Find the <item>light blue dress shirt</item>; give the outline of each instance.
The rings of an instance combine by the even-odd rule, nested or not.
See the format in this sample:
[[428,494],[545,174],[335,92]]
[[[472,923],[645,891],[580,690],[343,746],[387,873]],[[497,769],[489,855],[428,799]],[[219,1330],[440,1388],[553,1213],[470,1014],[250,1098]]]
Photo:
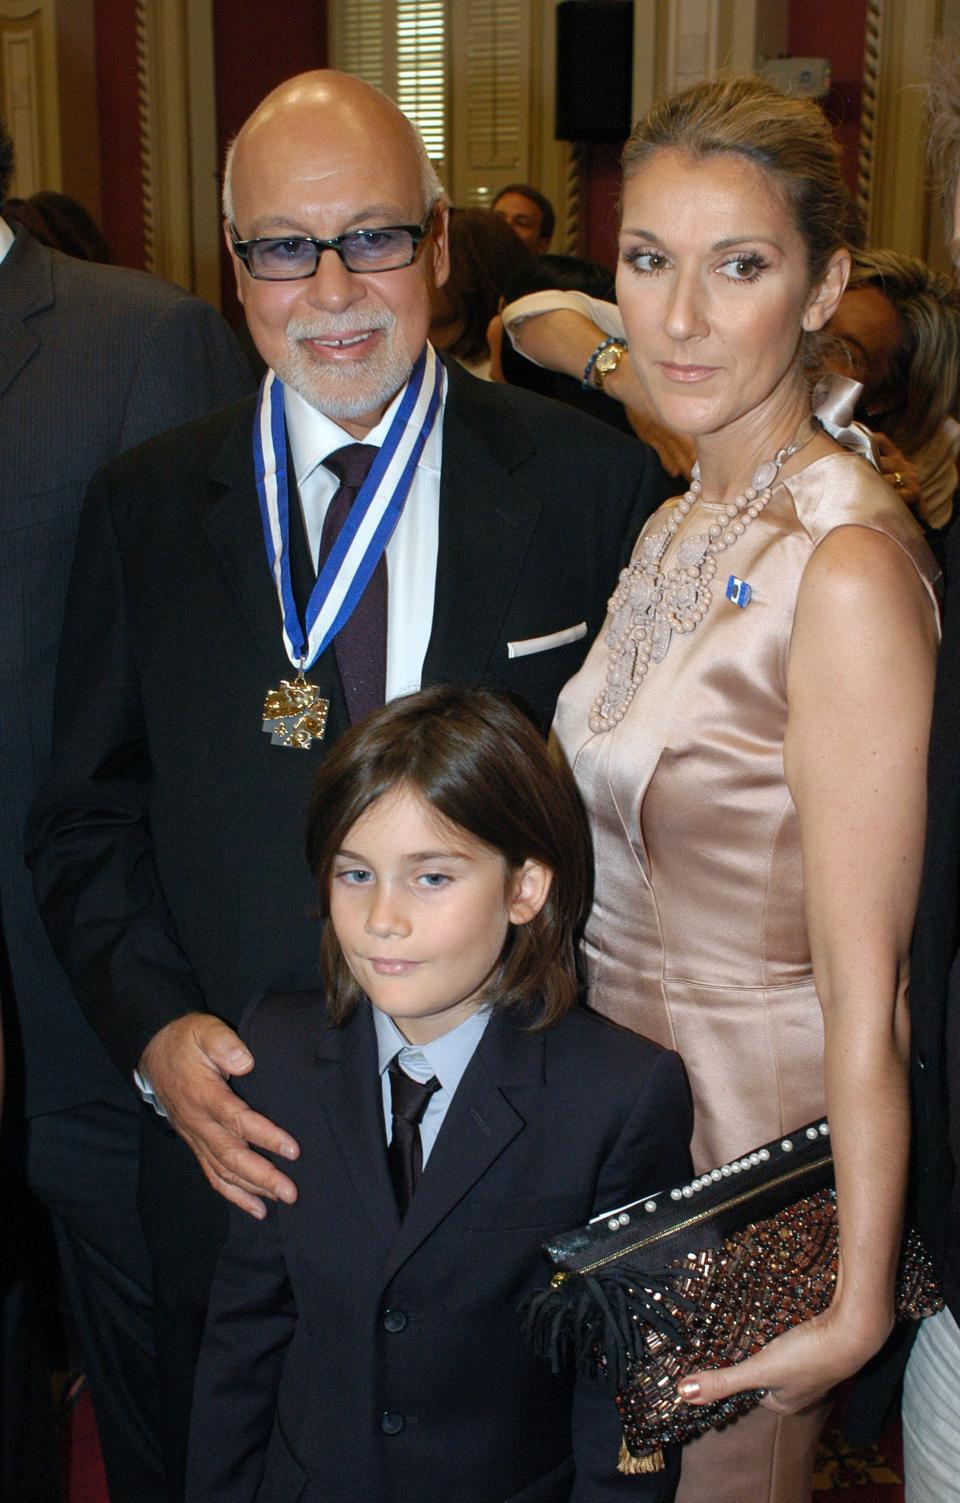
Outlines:
[[420,1127],[423,1161],[426,1165],[455,1092],[488,1023],[491,1009],[484,1005],[456,1027],[425,1045],[416,1046],[409,1044],[391,1018],[372,1006],[377,1041],[386,1141],[390,1143],[392,1136],[392,1103],[388,1069],[393,1059],[399,1056],[400,1067],[413,1079],[425,1082],[435,1075],[441,1086],[429,1099]]

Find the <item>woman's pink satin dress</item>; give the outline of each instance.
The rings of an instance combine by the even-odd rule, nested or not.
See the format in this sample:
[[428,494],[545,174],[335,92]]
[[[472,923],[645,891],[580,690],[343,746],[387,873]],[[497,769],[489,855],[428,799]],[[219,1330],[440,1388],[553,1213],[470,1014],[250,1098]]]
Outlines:
[[[767,508],[718,559],[712,605],[693,633],[674,634],[664,660],[652,664],[623,720],[611,732],[591,733],[587,718],[606,671],[605,626],[582,668],[561,695],[554,730],[573,769],[590,815],[596,848],[596,900],[584,940],[592,1007],[681,1053],[687,1067],[695,1103],[694,1166],[701,1173],[823,1113],[823,1031],[806,930],[798,817],[783,775],[783,745],[787,713],[786,674],[796,600],[804,569],[818,543],[836,527],[855,523],[884,532],[905,549],[929,592],[934,613],[936,566],[916,524],[891,487],[857,455],[838,452],[812,462],[778,485]],[[788,1419],[761,1408],[724,1431],[693,1441],[685,1451],[679,1503],[807,1503],[823,1410]],[[742,609],[723,596],[730,573],[751,584],[751,602]],[[648,532],[662,528],[667,504],[647,525]],[[717,508],[705,507],[704,531]]]

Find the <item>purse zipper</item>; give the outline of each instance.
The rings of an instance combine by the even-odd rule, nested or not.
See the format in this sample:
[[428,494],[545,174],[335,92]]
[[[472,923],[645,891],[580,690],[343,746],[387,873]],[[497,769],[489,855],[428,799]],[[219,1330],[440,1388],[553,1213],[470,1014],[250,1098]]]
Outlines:
[[[627,1256],[699,1224],[743,1203],[758,1193],[757,1188],[752,1188],[716,1206],[692,1216],[680,1223],[645,1237],[629,1246],[576,1270],[560,1270],[552,1276],[551,1284],[557,1286],[573,1275],[585,1275]],[[787,1183],[796,1178],[810,1173],[832,1162],[832,1153],[810,1164],[798,1166],[761,1187],[766,1191]]]

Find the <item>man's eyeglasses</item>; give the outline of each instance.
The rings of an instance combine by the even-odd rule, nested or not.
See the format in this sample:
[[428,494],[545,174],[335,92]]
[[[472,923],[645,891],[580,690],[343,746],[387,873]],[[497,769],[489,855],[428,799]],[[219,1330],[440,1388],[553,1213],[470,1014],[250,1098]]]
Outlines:
[[296,236],[277,238],[259,238],[243,241],[232,238],[233,250],[254,279],[277,281],[304,279],[315,276],[322,251],[333,249],[349,272],[380,273],[409,266],[417,257],[420,245],[430,228],[433,217],[432,209],[423,224],[359,229],[330,239]]

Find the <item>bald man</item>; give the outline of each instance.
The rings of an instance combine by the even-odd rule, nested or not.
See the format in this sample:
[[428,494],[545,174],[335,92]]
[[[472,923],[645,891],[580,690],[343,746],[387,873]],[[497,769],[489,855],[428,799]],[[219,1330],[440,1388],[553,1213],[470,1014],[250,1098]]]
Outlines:
[[260,396],[151,443],[104,470],[84,510],[59,667],[52,773],[33,811],[29,850],[41,912],[87,1016],[120,1067],[144,1092],[141,1210],[155,1266],[169,1466],[179,1495],[195,1355],[228,1201],[259,1217],[266,1197],[293,1201],[296,1187],[279,1166],[301,1151],[286,1131],[249,1111],[228,1084],[255,1064],[234,1028],[251,998],[315,984],[319,938],[301,833],[308,791],[323,750],[369,705],[429,682],[494,682],[525,697],[548,725],[560,687],[581,664],[632,538],[669,486],[649,450],[569,410],[441,365],[427,343],[431,289],[448,276],[447,206],[416,131],[383,95],[348,75],[318,71],[292,80],[267,97],[239,133],[226,164],[225,233],[251,334],[270,369]]

